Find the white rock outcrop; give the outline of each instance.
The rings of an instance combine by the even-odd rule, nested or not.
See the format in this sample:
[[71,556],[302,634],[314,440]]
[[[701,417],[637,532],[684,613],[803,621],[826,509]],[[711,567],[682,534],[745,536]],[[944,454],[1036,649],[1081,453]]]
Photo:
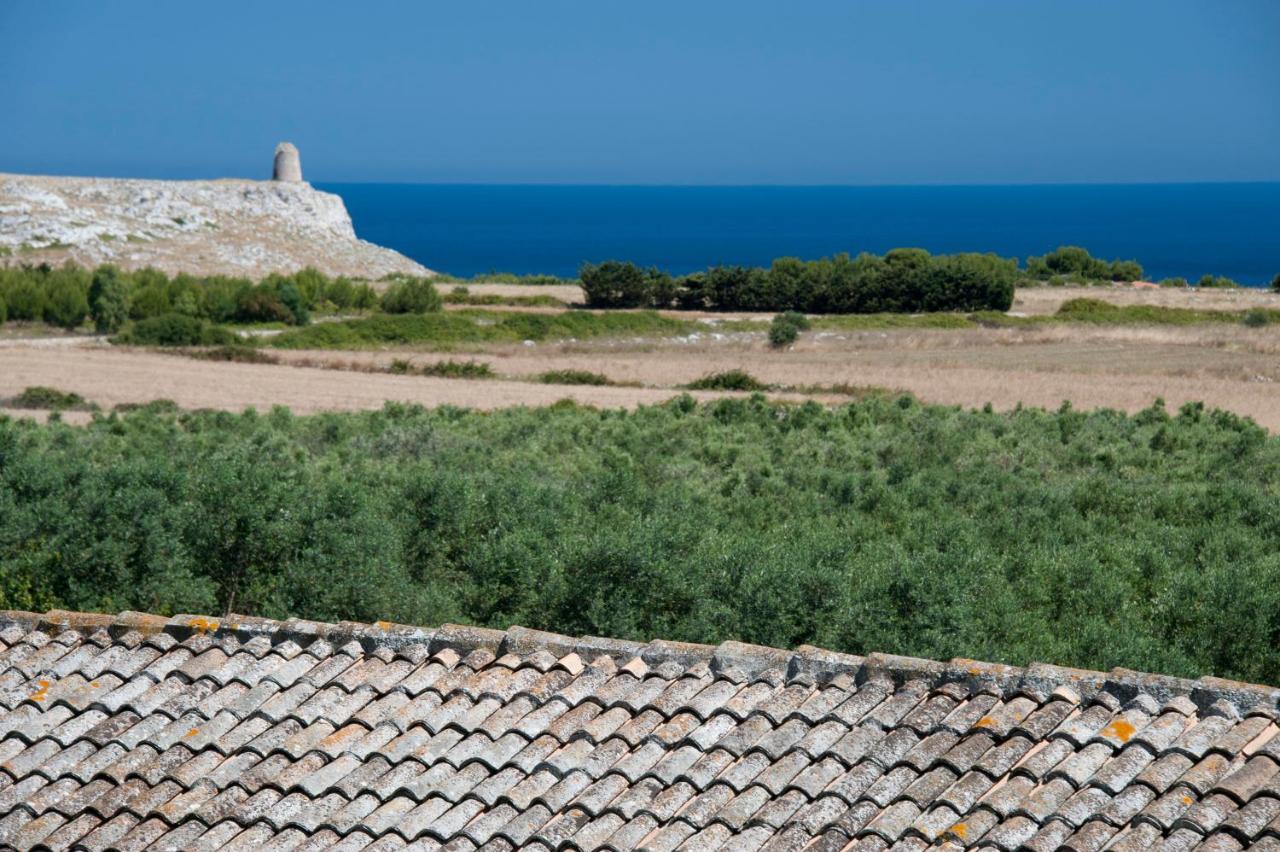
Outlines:
[[377,278],[390,273],[429,275],[431,271],[397,252],[358,239],[342,199],[299,181],[204,180],[182,181],[58,177],[0,174],[0,263],[58,263],[69,259],[88,266],[109,262],[128,269],[151,265],[170,273],[221,274],[256,277],[313,266],[330,275]]

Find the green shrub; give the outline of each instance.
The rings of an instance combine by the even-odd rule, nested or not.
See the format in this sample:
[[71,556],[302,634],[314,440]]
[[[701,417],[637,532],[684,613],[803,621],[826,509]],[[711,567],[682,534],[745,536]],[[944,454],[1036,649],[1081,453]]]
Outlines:
[[1179,277],[1163,278],[1159,283],[1159,286],[1167,288],[1186,288],[1190,286],[1186,278]]
[[0,295],[0,324],[4,323],[7,319],[7,306],[1,294]]
[[433,283],[427,279],[414,278],[392,283],[383,295],[381,301],[383,311],[393,314],[421,314],[442,311],[442,300]]
[[1206,274],[1201,277],[1196,283],[1196,288],[1230,289],[1240,287],[1238,283],[1227,277],[1221,276],[1214,276]]
[[1259,309],[1251,309],[1245,313],[1242,319],[1243,324],[1249,327],[1262,327],[1270,324],[1272,318],[1267,311]]
[[776,317],[770,325],[768,333],[768,339],[771,346],[775,348],[782,348],[795,342],[799,335],[799,330],[796,326],[784,322],[780,323]]
[[772,347],[780,348],[794,343],[802,330],[807,330],[810,326],[810,322],[804,314],[790,311],[775,316],[770,325],[768,333],[768,339]]
[[0,296],[5,300],[8,320],[43,321],[47,303],[46,293],[41,283],[32,277],[16,277],[6,283],[4,291]]
[[606,261],[599,264],[585,263],[580,269],[579,278],[588,306],[605,308],[669,307],[675,296],[675,286],[670,276],[654,268],[643,269],[630,262]]
[[1116,260],[1110,263],[1109,277],[1114,281],[1134,282],[1142,280],[1144,271],[1141,265],[1135,261],[1130,260],[1126,261]]
[[338,277],[327,282],[323,292],[323,299],[335,308],[345,310],[353,307],[356,300],[356,288],[352,281],[345,277]]
[[613,384],[608,377],[598,373],[584,370],[565,369],[563,370],[549,371],[542,373],[538,376],[538,381],[547,384],[576,385],[588,385],[601,386]]
[[436,362],[418,366],[406,359],[394,359],[387,369],[393,374],[465,379],[484,379],[496,376],[487,363],[474,361],[461,362],[451,361]]
[[453,361],[444,361],[423,365],[417,371],[420,375],[437,377],[467,379],[485,379],[495,377],[489,363],[474,361],[459,362]]
[[81,268],[69,265],[52,271],[47,278],[44,317],[47,322],[68,329],[74,329],[82,325],[89,313],[88,292],[90,283],[88,274]]
[[1272,280],[1270,284],[1270,290],[1273,292],[1280,292],[1280,273],[1278,273]]
[[354,292],[351,307],[358,310],[373,310],[379,305],[379,297],[375,289],[370,284],[359,284],[354,287]]
[[99,333],[115,333],[127,322],[129,314],[129,288],[120,270],[110,265],[101,265],[94,271],[88,293],[89,310],[94,322],[95,328]]
[[768,386],[741,369],[732,370],[708,375],[700,378],[683,386],[687,389],[694,390],[753,391],[760,391],[767,390]]
[[66,392],[46,386],[29,386],[16,396],[8,401],[9,407],[19,409],[33,409],[59,411],[68,410],[92,410],[98,407],[89,403],[79,394],[72,392]]
[[239,342],[239,338],[227,329],[211,325],[206,321],[176,313],[172,313],[137,321],[113,339],[113,343],[125,345],[162,346],[230,346]]
[[280,298],[278,294],[267,288],[255,287],[242,291],[237,297],[234,318],[238,323],[278,323],[294,324],[294,314]]
[[1062,246],[1044,256],[1028,258],[1026,264],[1027,274],[1033,278],[1047,279],[1054,284],[1141,280],[1144,274],[1142,266],[1135,261],[1115,260],[1109,262],[1092,256],[1086,249],[1076,246]]
[[277,356],[242,344],[216,346],[208,349],[194,349],[182,354],[196,359],[213,361],[261,364],[279,364],[280,360]]

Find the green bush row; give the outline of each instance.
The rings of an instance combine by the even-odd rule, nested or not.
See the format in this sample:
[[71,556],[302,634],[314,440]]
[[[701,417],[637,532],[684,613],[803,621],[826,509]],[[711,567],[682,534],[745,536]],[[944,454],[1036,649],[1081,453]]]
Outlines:
[[656,268],[642,269],[631,263],[614,261],[583,265],[579,276],[589,306],[607,308],[643,307],[715,310],[794,311],[809,313],[853,313],[1009,310],[1018,273],[1016,262],[987,254],[932,255],[921,249],[894,249],[882,257],[865,253],[853,258],[844,254],[811,262],[788,257],[775,260],[768,269],[724,265],[675,279]]
[[70,263],[57,268],[47,265],[0,268],[0,319],[39,321],[74,329],[91,319],[99,332],[114,333],[133,322],[179,315],[211,323],[269,323],[296,326],[307,325],[313,311],[370,310],[380,308],[389,313],[420,313],[441,310],[442,300],[434,285],[425,278],[399,278],[390,284],[381,298],[370,285],[342,277],[331,278],[310,267],[291,275],[272,274],[254,284],[250,279],[221,276],[168,275],[150,267],[128,273],[108,264],[89,270]]
[[330,278],[311,268],[288,276],[273,274],[256,283],[245,278],[180,274],[172,277],[152,267],[126,272],[108,264],[89,270],[70,263],[60,267],[46,265],[0,268],[0,301],[9,320],[41,321],[68,328],[77,328],[90,318],[99,332],[114,333],[130,322],[177,314],[214,323],[279,323],[305,326],[315,310],[369,309],[378,306],[378,296],[368,284],[358,284],[346,278]]
[[1116,666],[1187,676],[1208,674],[1280,684],[1280,513],[1275,512],[1280,441],[1249,421],[1191,404],[1172,414],[1157,406],[1141,413],[1022,410],[1006,414],[922,405],[908,398],[872,397],[842,407],[774,406],[750,397],[697,406],[688,398],[629,412],[567,406],[487,412],[390,406],[379,412],[325,415],[180,413],[155,405],[79,427],[0,419],[0,608],[219,613],[233,611],[282,618],[528,626],[567,633],[712,642],[734,639],[782,648],[806,643],[853,653],[886,651],[942,660],[958,656],[1020,664],[1036,660],[1106,670]]

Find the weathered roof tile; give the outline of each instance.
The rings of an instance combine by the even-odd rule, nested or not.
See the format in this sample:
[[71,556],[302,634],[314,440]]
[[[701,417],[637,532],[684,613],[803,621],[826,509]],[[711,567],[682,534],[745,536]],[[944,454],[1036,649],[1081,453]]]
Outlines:
[[515,628],[505,633],[449,626],[438,629],[257,619],[0,613],[0,843],[172,848],[534,849],[560,846],[628,848],[830,848],[922,850],[930,844],[1067,849],[1280,846],[1280,737],[1276,737],[1275,691],[1208,678],[1193,682],[1118,671],[1105,675],[1036,664],[1027,670],[963,661],[942,664],[882,655],[860,658],[805,648],[792,653],[730,643],[714,647],[563,637]]

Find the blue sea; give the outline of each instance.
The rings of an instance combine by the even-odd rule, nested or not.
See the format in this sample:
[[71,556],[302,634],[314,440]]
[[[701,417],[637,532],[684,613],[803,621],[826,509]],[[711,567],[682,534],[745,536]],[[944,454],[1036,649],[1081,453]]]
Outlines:
[[715,264],[767,265],[776,256],[815,258],[841,252],[883,252],[894,247],[919,246],[936,253],[981,251],[1022,258],[1068,244],[1084,246],[1097,256],[1139,260],[1150,278],[1180,276],[1193,280],[1204,274],[1224,275],[1246,284],[1263,285],[1280,271],[1280,183],[1134,185],[799,187],[345,184],[318,184],[344,198],[360,237],[398,250],[433,269],[463,276],[495,271],[573,276],[581,262],[624,259],[681,274]]

